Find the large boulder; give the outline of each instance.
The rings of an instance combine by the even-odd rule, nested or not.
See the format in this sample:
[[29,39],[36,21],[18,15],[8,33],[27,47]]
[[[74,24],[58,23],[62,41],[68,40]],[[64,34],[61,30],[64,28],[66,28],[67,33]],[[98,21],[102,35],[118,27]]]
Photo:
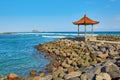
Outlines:
[[17,77],[19,76],[13,73],[12,73],[8,75],[7,79],[10,80],[18,80],[19,78]]
[[[52,75],[48,75],[44,77],[37,76],[30,80],[53,80],[52,79]],[[31,79],[27,79],[29,80]]]
[[80,80],[93,80],[96,74],[102,73],[101,72],[102,65],[101,67],[99,63],[98,65],[91,66],[83,70],[83,73],[85,73],[81,75]]
[[118,71],[119,69],[119,67],[115,64],[111,62],[107,65],[106,65],[102,68],[102,72],[109,72]]
[[37,75],[37,71],[36,70],[32,70],[29,74],[31,75],[29,76],[36,76]]
[[101,68],[103,67],[99,64],[95,65],[93,65],[87,68],[83,71],[84,73],[95,74],[93,75],[101,73]]
[[101,71],[107,73],[111,76],[112,79],[119,78],[120,76],[120,72],[119,68],[116,64],[115,65],[113,60],[113,62],[109,60],[104,63],[102,63],[102,67]]
[[108,72],[108,74],[112,77],[110,78],[115,79],[119,78],[120,80],[120,70],[116,71]]

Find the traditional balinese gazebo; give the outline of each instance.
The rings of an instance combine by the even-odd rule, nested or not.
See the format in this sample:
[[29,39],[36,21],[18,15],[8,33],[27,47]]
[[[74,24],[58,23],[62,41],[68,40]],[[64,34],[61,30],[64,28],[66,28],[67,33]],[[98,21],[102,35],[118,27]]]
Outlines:
[[79,32],[79,27],[80,25],[84,25],[85,29],[84,37],[85,36],[86,38],[86,25],[92,25],[92,30],[91,35],[92,37],[94,33],[93,30],[93,26],[94,24],[98,24],[100,22],[96,21],[95,21],[89,18],[85,15],[84,16],[84,17],[79,20],[75,22],[73,22],[74,25],[78,25],[78,37],[80,37]]

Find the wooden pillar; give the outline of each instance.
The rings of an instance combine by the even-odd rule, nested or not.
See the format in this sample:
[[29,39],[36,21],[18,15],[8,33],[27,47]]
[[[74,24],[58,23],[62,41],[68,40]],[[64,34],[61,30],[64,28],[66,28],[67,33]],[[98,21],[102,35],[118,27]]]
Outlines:
[[85,26],[85,30],[84,37],[86,37],[86,24]]
[[78,37],[80,37],[79,32],[79,24],[78,27]]
[[92,30],[91,37],[93,37],[94,36],[93,25],[92,23]]

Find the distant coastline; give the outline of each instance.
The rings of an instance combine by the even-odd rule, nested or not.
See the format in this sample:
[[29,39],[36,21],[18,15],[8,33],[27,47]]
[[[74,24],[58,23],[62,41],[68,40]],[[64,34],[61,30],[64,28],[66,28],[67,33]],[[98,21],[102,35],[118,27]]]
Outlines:
[[0,32],[0,34],[10,34],[15,33],[17,32]]
[[[54,32],[58,33],[61,32],[65,33],[63,32],[71,33],[72,32],[76,33],[78,31],[17,31],[19,32],[13,31],[14,32],[10,31],[12,32],[0,32],[0,34],[15,33],[29,33],[34,32],[32,33],[36,32],[41,33],[51,32],[50,33]],[[120,34],[120,31],[94,31],[94,33],[99,32],[119,32]],[[80,31],[80,33],[84,33],[84,31]],[[87,33],[90,33],[92,31],[87,31]]]
[[[68,31],[70,32],[65,31],[67,32],[63,31],[47,31],[33,32],[29,32],[25,31],[27,32],[0,32],[0,34],[10,34],[23,33],[72,33],[77,34],[77,32],[73,31]],[[95,31],[94,34],[105,35],[113,35],[111,34],[116,35],[120,35],[120,31]],[[91,34],[90,30],[88,33],[87,31],[87,34]],[[80,32],[80,34],[84,34],[84,32]]]

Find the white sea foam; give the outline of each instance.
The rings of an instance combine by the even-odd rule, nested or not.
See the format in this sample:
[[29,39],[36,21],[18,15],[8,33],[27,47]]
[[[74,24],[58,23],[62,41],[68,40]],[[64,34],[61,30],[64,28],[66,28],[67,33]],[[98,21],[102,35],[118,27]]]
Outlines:
[[45,33],[31,33],[33,32],[29,33],[25,32],[23,33],[16,33],[18,34],[25,35],[29,34],[33,34],[34,36],[34,34],[45,35],[53,35],[57,33],[47,33],[49,32]]
[[76,35],[78,34],[73,34],[69,33],[71,34],[67,33],[69,34],[65,33],[59,33],[56,35],[64,35],[68,36],[69,35],[74,35],[72,36]]
[[43,36],[41,37],[50,38],[65,38],[67,36]]
[[[24,32],[24,33],[16,33],[21,35],[29,35],[32,34],[32,35],[36,35],[36,36],[42,35],[44,37],[45,36],[45,37],[53,37],[54,38],[55,37],[56,38],[56,37],[58,38],[62,36],[63,37],[63,36],[77,36],[78,34],[77,33],[55,33],[54,31],[53,33],[50,32],[50,33],[49,32],[43,33],[41,32],[41,33],[33,33],[31,32],[31,33]],[[87,36],[91,36],[91,34],[87,34]],[[84,34],[80,34],[81,36],[84,36]],[[94,36],[97,36],[97,34],[94,34]],[[55,35],[53,36],[53,35]],[[58,37],[58,36],[60,36]]]

